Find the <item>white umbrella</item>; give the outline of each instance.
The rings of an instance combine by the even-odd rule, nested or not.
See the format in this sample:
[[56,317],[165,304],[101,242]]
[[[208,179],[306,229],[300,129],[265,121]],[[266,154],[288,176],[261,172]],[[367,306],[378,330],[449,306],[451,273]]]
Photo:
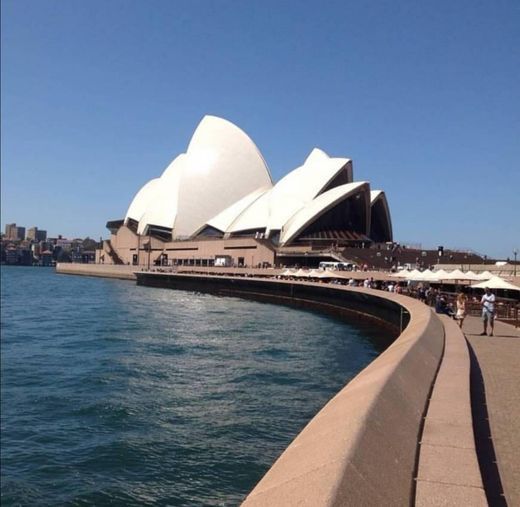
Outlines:
[[486,281],[471,285],[472,288],[481,288],[500,289],[504,289],[511,290],[520,291],[520,287],[517,286],[497,276],[493,276],[493,277]]
[[311,269],[308,274],[308,277],[313,278],[328,278],[329,276],[323,270]]
[[477,281],[482,279],[476,274],[472,271],[468,271],[464,273],[464,279],[466,280]]
[[415,269],[407,275],[407,279],[417,281],[423,281],[424,277],[423,273],[416,269]]
[[294,276],[294,272],[289,269],[286,269],[282,274],[281,272],[281,276]]
[[487,280],[491,279],[494,275],[490,272],[486,270],[486,271],[477,274],[479,280]]
[[337,276],[335,274],[330,272],[331,271],[315,270],[314,269],[310,271],[308,276],[312,278],[325,279],[333,278]]
[[436,274],[438,280],[441,280],[449,273],[443,269],[439,269],[441,270],[435,271],[435,275]]
[[434,282],[439,281],[439,277],[438,274],[430,270],[425,271],[420,274],[422,275],[420,279],[421,281],[425,281]]
[[309,275],[310,274],[306,271],[302,269],[300,269],[295,273],[293,275],[294,277],[298,277],[307,278]]
[[479,278],[473,273],[469,272],[465,273],[460,270],[461,269],[457,269],[453,271],[446,274],[446,275],[442,276],[442,280],[455,280],[453,281],[462,280],[468,280],[470,281],[481,280],[481,278]]
[[391,276],[393,277],[406,279],[410,276],[409,275],[411,272],[407,270],[402,270],[402,271],[395,273],[394,272]]
[[330,272],[332,271],[325,271],[321,269],[311,269],[307,274],[302,276],[306,276],[309,278],[318,278],[322,280],[326,278],[336,278],[339,276],[335,273]]
[[463,280],[465,275],[464,274],[460,269],[456,269],[448,273],[441,278],[444,280]]

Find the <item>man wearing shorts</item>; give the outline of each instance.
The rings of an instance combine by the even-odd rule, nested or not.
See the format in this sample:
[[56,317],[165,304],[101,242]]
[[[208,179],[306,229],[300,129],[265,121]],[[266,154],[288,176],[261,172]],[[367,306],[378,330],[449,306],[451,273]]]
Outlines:
[[495,296],[487,286],[485,289],[485,293],[482,297],[481,302],[482,309],[483,329],[482,336],[487,335],[487,327],[489,322],[491,332],[489,336],[493,336],[494,327],[495,305]]

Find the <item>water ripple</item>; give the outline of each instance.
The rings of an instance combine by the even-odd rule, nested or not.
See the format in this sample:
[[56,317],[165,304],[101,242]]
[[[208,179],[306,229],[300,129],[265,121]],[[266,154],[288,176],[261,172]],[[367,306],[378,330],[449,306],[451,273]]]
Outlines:
[[1,270],[2,335],[1,350],[1,431],[2,505],[130,506],[137,505],[191,506],[196,505],[222,506],[237,505],[291,440],[324,403],[380,351],[387,339],[382,332],[369,327],[358,329],[317,314],[272,305],[194,293],[144,288],[125,281],[57,275],[50,269],[8,267]]

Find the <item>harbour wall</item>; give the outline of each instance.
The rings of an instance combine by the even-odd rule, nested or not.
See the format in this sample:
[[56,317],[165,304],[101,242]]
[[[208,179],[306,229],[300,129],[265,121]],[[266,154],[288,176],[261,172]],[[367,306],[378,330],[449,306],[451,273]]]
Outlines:
[[121,279],[136,280],[134,272],[136,271],[136,266],[126,265],[93,264],[69,263],[58,263],[56,266],[56,272],[60,274],[64,274],[90,276]]
[[145,272],[137,274],[137,283],[141,285],[206,292],[267,300],[300,306],[309,306],[341,316],[363,320],[370,319],[390,327],[398,336],[391,346],[361,372],[324,406],[287,448],[244,501],[245,506],[263,506],[410,505],[414,503],[420,437],[431,391],[444,350],[444,327],[439,318],[426,306],[408,297],[366,289],[326,284],[268,279]]

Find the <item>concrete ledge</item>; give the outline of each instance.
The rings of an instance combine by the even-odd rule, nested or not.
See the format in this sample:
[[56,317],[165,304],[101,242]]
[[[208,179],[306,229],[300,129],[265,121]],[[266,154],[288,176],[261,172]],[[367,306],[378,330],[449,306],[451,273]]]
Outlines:
[[276,300],[312,301],[358,314],[364,318],[369,316],[398,326],[403,316],[402,309],[409,315],[409,323],[404,331],[391,346],[359,374],[316,415],[283,453],[244,501],[245,506],[279,506],[378,505],[399,506],[412,504],[415,497],[415,479],[419,438],[430,392],[442,355],[444,344],[444,330],[440,319],[425,305],[407,297],[372,290],[314,283],[224,277],[150,273],[137,273],[138,283],[151,286],[195,290],[248,297],[262,296]]
[[60,274],[91,276],[122,279],[135,280],[136,278],[134,273],[137,269],[136,266],[122,265],[86,264],[74,263],[58,263],[56,266],[56,272]]
[[442,505],[451,506],[465,505],[486,506],[487,502],[476,453],[472,417],[470,391],[470,358],[465,338],[455,321],[445,316],[441,316],[446,336],[445,351],[432,393],[425,421],[420,447],[416,494],[416,503],[417,507]]

